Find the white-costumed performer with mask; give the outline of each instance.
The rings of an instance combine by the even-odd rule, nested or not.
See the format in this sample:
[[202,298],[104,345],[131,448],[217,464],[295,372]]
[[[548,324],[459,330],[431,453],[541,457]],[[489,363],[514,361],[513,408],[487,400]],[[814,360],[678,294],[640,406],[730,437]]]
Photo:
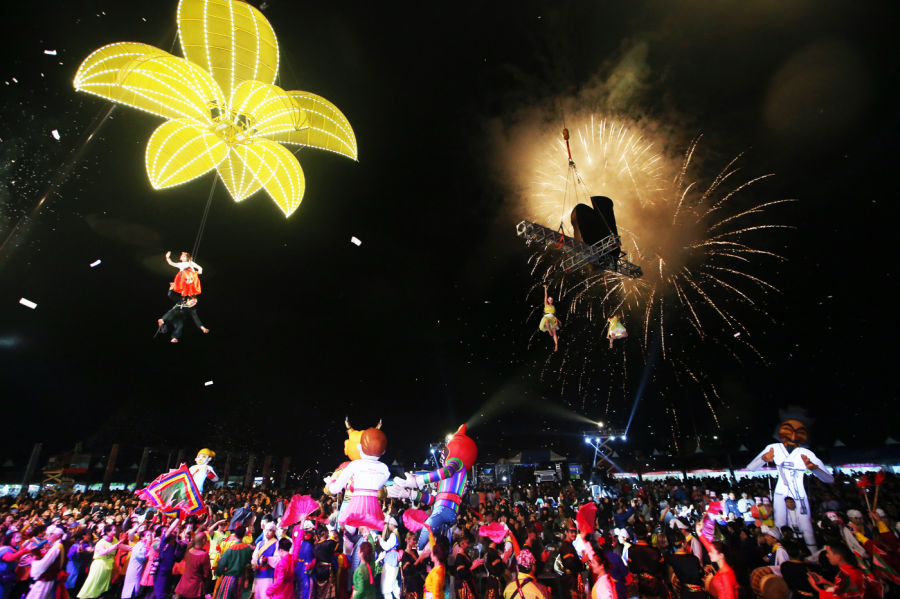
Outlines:
[[32,562],[30,574],[34,581],[26,599],[53,599],[57,590],[59,572],[65,572],[65,565],[67,553],[62,543],[66,533],[59,527],[52,525],[45,530],[50,547],[45,555],[39,560]]
[[833,483],[834,478],[827,470],[823,462],[810,450],[805,447],[809,438],[808,428],[813,422],[803,409],[790,405],[787,410],[779,410],[781,422],[776,431],[775,437],[781,442],[768,445],[747,467],[748,470],[758,470],[766,463],[774,463],[778,471],[778,481],[775,489],[774,504],[775,524],[779,529],[787,524],[787,509],[784,498],[790,497],[794,499],[800,528],[807,546],[812,553],[817,552],[811,519],[811,509],[804,482],[804,477],[807,470],[825,483]]

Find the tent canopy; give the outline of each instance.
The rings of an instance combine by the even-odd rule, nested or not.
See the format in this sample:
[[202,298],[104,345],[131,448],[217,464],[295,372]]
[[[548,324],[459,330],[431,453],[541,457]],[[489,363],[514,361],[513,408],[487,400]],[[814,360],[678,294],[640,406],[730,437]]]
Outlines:
[[532,450],[530,451],[523,451],[508,460],[509,463],[521,465],[532,464],[536,464],[550,462],[557,462],[566,461],[567,458],[556,453],[551,450]]

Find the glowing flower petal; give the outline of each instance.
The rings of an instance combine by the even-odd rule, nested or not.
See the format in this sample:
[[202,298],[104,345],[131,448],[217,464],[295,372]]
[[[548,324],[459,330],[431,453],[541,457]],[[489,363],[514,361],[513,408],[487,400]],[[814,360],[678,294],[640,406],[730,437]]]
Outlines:
[[229,101],[240,84],[247,80],[256,80],[265,83],[273,83],[278,71],[278,48],[274,31],[260,11],[246,3],[229,0],[180,0],[177,19],[182,50],[185,57],[213,75]]
[[278,68],[278,48],[273,29],[259,11],[241,0],[180,0],[177,18],[185,60],[146,44],[122,43],[105,46],[89,56],[79,68],[74,82],[75,88],[171,119],[156,130],[147,146],[146,163],[149,178],[156,189],[189,181],[216,167],[231,195],[239,201],[264,187],[288,216],[297,209],[305,191],[305,176],[295,156],[276,141],[330,150],[356,159],[356,138],[345,116],[330,102],[308,92],[286,92],[273,84]]
[[197,124],[206,125],[211,124],[209,103],[224,104],[221,90],[209,74],[190,62],[148,45],[125,42],[103,47],[91,54],[79,68],[74,81],[75,88],[171,119],[189,119]]
[[246,117],[253,136],[262,136],[279,132],[294,131],[303,125],[306,120],[306,114],[298,109],[290,96],[279,87],[257,81],[245,81],[235,91],[231,102],[232,110],[236,113]]
[[297,158],[288,150],[279,144],[264,139],[260,139],[246,145],[234,147],[232,155],[238,155],[248,169],[252,171],[256,179],[289,217],[299,205],[305,190],[305,178]]
[[224,140],[209,131],[200,128],[188,121],[167,121],[157,128],[149,140],[146,155],[146,165],[151,184],[156,189],[169,187],[180,184],[200,176],[214,168],[225,159],[228,149]]
[[219,165],[217,169],[220,177],[235,201],[241,201],[259,190],[262,186],[261,182],[256,178],[256,173],[247,164],[243,158],[246,154],[245,146],[236,146],[229,149],[228,155]]
[[302,145],[333,151],[354,159],[358,159],[358,152],[356,138],[348,120],[336,106],[320,96],[308,92],[298,91],[288,91],[287,93],[293,100],[298,109],[307,115],[300,130],[265,135],[267,138],[277,142]]

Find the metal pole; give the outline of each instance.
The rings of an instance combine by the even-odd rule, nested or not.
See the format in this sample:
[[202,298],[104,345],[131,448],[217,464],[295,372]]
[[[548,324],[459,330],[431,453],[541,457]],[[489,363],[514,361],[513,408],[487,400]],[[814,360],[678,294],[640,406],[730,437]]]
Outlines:
[[27,494],[30,483],[38,464],[42,448],[42,443],[38,443],[34,446],[32,454],[27,467],[25,475],[23,479],[21,493]]
[[175,465],[176,468],[178,468],[184,463],[185,457],[185,451],[184,449],[180,449],[178,453],[177,458]]
[[112,447],[105,472],[101,491],[105,493],[109,491],[110,484],[113,478],[119,445],[115,443]]
[[291,456],[286,456],[283,460],[281,475],[280,486],[281,490],[285,488],[290,467],[291,461]]
[[137,474],[135,488],[137,490],[143,488],[149,461],[150,451],[150,447],[144,447],[143,453]]
[[244,488],[252,488],[253,480],[253,467],[255,458],[255,454],[250,454],[244,480]]

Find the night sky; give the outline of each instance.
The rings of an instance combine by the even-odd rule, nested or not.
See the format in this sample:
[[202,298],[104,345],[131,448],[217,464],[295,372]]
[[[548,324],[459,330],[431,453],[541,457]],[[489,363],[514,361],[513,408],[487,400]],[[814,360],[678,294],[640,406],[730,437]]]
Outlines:
[[[0,255],[0,393],[3,428],[0,456],[27,456],[33,442],[43,442],[48,453],[68,450],[79,440],[102,450],[117,441],[133,454],[145,445],[292,455],[296,465],[333,464],[342,453],[344,415],[360,428],[384,419],[390,456],[421,461],[432,443],[467,420],[486,457],[545,447],[575,454],[582,447],[578,414],[625,427],[643,375],[642,356],[631,338],[627,384],[609,397],[608,384],[580,393],[535,376],[553,345],[545,334],[527,344],[537,324],[528,249],[515,235],[517,188],[497,172],[496,133],[529,108],[565,105],[621,67],[632,75],[628,100],[607,116],[654,120],[675,132],[673,147],[703,133],[704,167],[719,168],[748,147],[747,172],[778,174],[755,191],[757,199],[798,198],[775,219],[797,229],[764,234],[761,245],[778,250],[790,261],[763,274],[783,292],[768,303],[772,319],[754,337],[765,360],[736,361],[704,347],[695,357],[719,390],[719,429],[695,388],[675,385],[662,367],[651,373],[630,427],[627,445],[648,452],[675,448],[664,408],[674,403],[681,420],[680,450],[692,453],[699,434],[703,449],[761,446],[772,434],[779,407],[798,403],[816,416],[813,446],[832,445],[837,437],[849,446],[881,445],[896,429],[892,372],[896,357],[895,249],[897,142],[900,138],[894,13],[889,2],[760,1],[739,3],[685,2],[316,3],[269,0],[264,12],[278,35],[281,55],[279,86],[318,93],[339,106],[356,131],[360,162],[308,148],[297,153],[308,183],[302,205],[288,220],[263,190],[238,204],[218,185],[196,261],[204,267],[199,313],[210,334],[203,335],[189,323],[179,345],[154,336],[157,318],[172,306],[165,293],[176,272],[163,258],[193,247],[213,175],[173,189],[153,191],[144,170],[145,144],[162,119],[120,105],[73,164],[85,132],[108,105],[71,87],[76,68],[93,49],[118,41],[144,42],[169,50],[175,37],[175,0],[18,3],[18,19],[5,21],[0,104],[0,231],[3,239],[33,209],[66,163],[72,171]],[[22,296],[39,304],[34,311],[17,303]]]

